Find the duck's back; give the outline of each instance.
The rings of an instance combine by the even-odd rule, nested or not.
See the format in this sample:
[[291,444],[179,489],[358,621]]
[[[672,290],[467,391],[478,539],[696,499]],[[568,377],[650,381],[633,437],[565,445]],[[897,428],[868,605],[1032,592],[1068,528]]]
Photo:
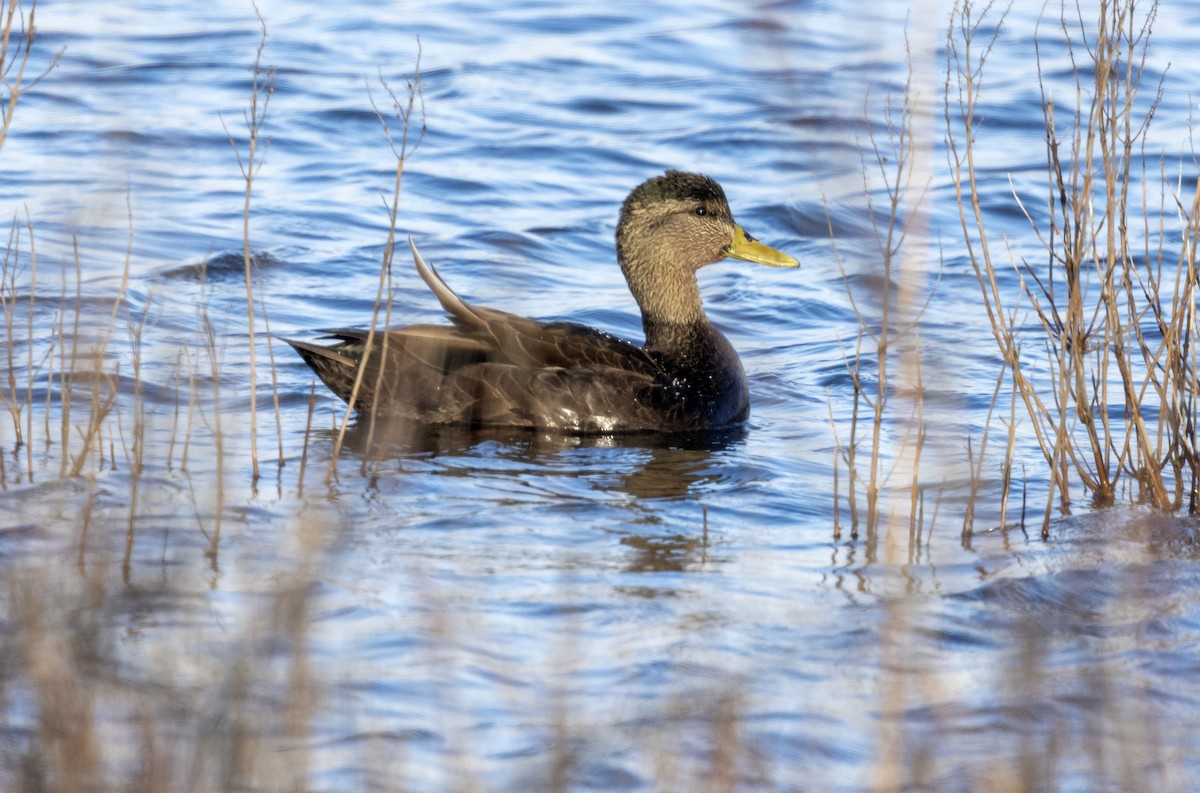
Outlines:
[[[586,434],[692,430],[726,426],[744,419],[748,403],[740,365],[733,355],[734,381],[717,393],[712,385],[730,374],[720,368],[692,368],[689,372],[629,342],[582,324],[563,322],[544,323],[491,309],[472,308],[481,321],[469,327],[418,325],[376,334],[354,403],[355,409],[426,423],[508,427]],[[328,331],[337,343],[328,346],[291,342],[307,363],[337,395],[349,403],[368,333],[361,330]]]

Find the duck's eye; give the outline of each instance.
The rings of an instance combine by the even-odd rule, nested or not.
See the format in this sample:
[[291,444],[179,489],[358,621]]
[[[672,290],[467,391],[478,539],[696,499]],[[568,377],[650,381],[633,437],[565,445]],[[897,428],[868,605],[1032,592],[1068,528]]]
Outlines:
[[707,214],[707,210],[705,207],[702,206],[695,208],[694,213],[697,216],[704,216]]

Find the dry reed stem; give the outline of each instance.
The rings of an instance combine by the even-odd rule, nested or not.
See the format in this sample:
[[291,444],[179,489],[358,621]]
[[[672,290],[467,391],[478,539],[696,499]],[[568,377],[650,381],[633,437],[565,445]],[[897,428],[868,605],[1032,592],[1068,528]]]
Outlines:
[[[260,309],[262,313],[271,375],[272,398],[276,428],[278,449],[277,470],[281,473],[285,463],[285,458],[277,370],[273,347],[273,339],[270,327],[269,315],[265,300],[260,293]],[[264,291],[260,279],[260,292]]]
[[1007,431],[1005,457],[1001,467],[1002,472],[999,527],[1003,529],[1008,527],[1007,514],[1011,490],[1013,466],[1016,450],[1016,414],[1017,394],[1015,388],[1010,388],[1010,403],[1009,418],[1007,422]]
[[82,308],[82,267],[78,251],[77,241],[73,240],[72,254],[75,276],[75,297],[73,322],[71,334],[71,351],[69,363],[66,359],[65,345],[60,345],[60,352],[62,356],[60,363],[60,464],[59,477],[63,478],[67,475],[70,444],[70,423],[73,398],[74,377],[77,370],[79,355],[79,331]]
[[[60,62],[65,47],[57,52],[43,71],[25,83],[25,74],[36,37],[35,19],[37,0],[31,0],[28,18],[25,18],[22,0],[8,0],[0,28],[0,82],[8,93],[8,99],[3,111],[3,117],[0,123],[0,151],[4,147],[18,101],[23,94],[31,89]],[[14,67],[17,74],[12,74]],[[17,34],[15,42],[12,37]]]
[[912,456],[909,487],[910,491],[909,520],[909,546],[911,555],[914,541],[919,535],[920,524],[919,511],[919,502],[923,492],[920,483],[921,460],[927,435],[927,429],[924,413],[924,389],[923,370],[920,352],[922,348],[920,337],[919,328],[914,328],[914,343],[904,363],[915,375],[913,414],[909,421],[909,428],[916,427],[916,434],[912,442]]
[[224,438],[222,426],[222,407],[220,385],[220,371],[223,358],[223,348],[218,344],[216,332],[208,313],[206,267],[201,267],[201,296],[198,308],[199,319],[204,339],[204,348],[208,361],[213,393],[213,423],[210,428],[214,444],[214,452],[216,460],[215,482],[216,503],[214,509],[212,531],[208,536],[210,544],[206,552],[215,571],[217,567],[218,552],[221,534],[224,503]]
[[172,372],[172,378],[174,397],[172,408],[172,417],[171,436],[166,454],[165,467],[168,471],[173,470],[174,454],[179,432],[180,406],[180,385],[179,381],[182,374],[185,349],[182,347],[176,351],[176,357]]
[[129,347],[131,355],[133,386],[133,455],[126,454],[130,475],[129,513],[126,534],[126,541],[122,565],[123,576],[126,583],[130,582],[136,522],[139,502],[140,485],[145,463],[145,433],[146,429],[145,398],[142,377],[142,342],[156,296],[151,292],[136,324],[131,324],[129,330]]
[[[33,364],[34,337],[32,332],[36,287],[36,249],[33,238],[32,223],[26,208],[26,226],[29,237],[31,277],[27,343],[27,377],[25,405],[21,404],[17,393],[13,363],[14,334],[13,324],[16,305],[16,275],[19,261],[18,226],[15,216],[0,274],[0,309],[4,312],[8,353],[8,371],[9,389],[3,400],[12,415],[18,448],[25,442],[26,476],[31,480],[33,476],[33,451],[29,441],[32,435],[32,388],[36,374]],[[63,50],[55,54],[42,72],[27,81],[26,74],[36,38],[36,0],[30,3],[28,17],[20,0],[8,0],[7,4],[0,2],[0,84],[8,94],[0,122],[0,151],[2,151],[12,124],[16,107],[22,95],[31,89],[59,63]],[[22,407],[27,408],[24,434],[20,425]]]
[[837,427],[837,421],[833,409],[832,392],[827,388],[826,393],[826,401],[830,426],[834,439],[834,449],[832,469],[833,479],[833,539],[838,542],[841,537],[840,510],[839,463],[839,457],[844,457],[847,453],[841,442]]
[[188,461],[195,417],[197,410],[197,399],[196,364],[193,360],[190,347],[185,346],[182,352],[184,363],[187,367],[188,387],[188,410],[187,419],[184,431],[183,447],[180,456],[180,473],[188,474],[189,469]]
[[0,309],[4,314],[6,337],[5,349],[7,390],[2,396],[6,407],[9,411],[18,449],[25,442],[21,419],[23,404],[19,398],[16,377],[17,366],[15,358],[18,342],[14,327],[16,320],[18,294],[17,289],[17,277],[19,265],[20,245],[19,241],[20,227],[15,216],[10,226],[10,231],[3,262],[0,266]]
[[[1031,384],[1025,379],[1019,366],[1019,347],[1011,325],[1005,321],[1004,301],[991,254],[976,177],[975,155],[978,90],[986,60],[998,38],[1008,10],[1001,12],[992,34],[978,54],[974,49],[980,29],[995,3],[986,3],[981,14],[973,16],[973,3],[963,2],[955,6],[947,33],[947,78],[944,98],[947,152],[966,252],[984,296],[984,306],[994,338],[1030,416],[1044,415],[1048,413]],[[1034,420],[1033,427],[1038,441],[1053,469],[1056,461],[1041,423]],[[955,122],[961,124],[961,135],[956,133]],[[1069,495],[1063,490],[1064,508]],[[952,93],[952,86],[957,87],[957,94]],[[951,108],[957,108],[957,119]]]
[[964,547],[968,546],[974,527],[976,500],[983,481],[983,470],[993,413],[1003,386],[1007,367],[1003,363],[990,399],[977,454],[973,453],[971,438],[967,439],[967,450],[969,473],[968,499],[962,527],[962,540]]
[[297,498],[303,498],[304,480],[311,436],[313,416],[316,402],[315,391],[316,385],[315,381],[311,384],[310,393],[307,402],[307,413],[303,445],[297,478]]
[[[400,192],[406,159],[420,146],[425,134],[424,102],[420,68],[421,50],[418,38],[418,49],[413,78],[405,80],[407,98],[403,102],[388,84],[380,70],[379,79],[392,102],[392,109],[401,126],[401,139],[398,148],[386,119],[375,103],[368,82],[367,89],[371,104],[380,122],[396,163],[391,203],[384,201],[389,221],[388,234],[380,269],[379,283],[371,321],[347,405],[338,429],[326,482],[333,480],[351,414],[355,409],[364,375],[373,351],[381,304],[385,288],[388,293],[385,315],[390,319],[392,301],[390,288],[391,268],[394,255]],[[383,347],[378,356],[379,368],[376,378],[373,403],[370,410],[371,421],[369,435],[373,437],[380,389],[387,363],[388,333],[383,333]],[[414,142],[410,139],[413,114],[420,103],[421,126]]]
[[[60,290],[58,306],[51,324],[50,337],[47,353],[46,398],[43,410],[43,429],[45,446],[48,450],[52,443],[51,418],[53,414],[53,397],[55,393],[54,370],[54,354],[57,347],[59,363],[65,361],[65,325],[67,313],[68,293],[67,264],[64,258],[59,269],[60,279]],[[65,389],[65,373],[60,369],[58,375],[58,394],[60,400]]]
[[[351,415],[354,412],[365,371],[369,363],[377,330],[379,313],[390,265],[390,254],[386,249],[384,259],[380,269],[379,282],[372,316],[360,361],[345,411],[337,428],[337,434],[330,460],[325,483],[330,484],[336,478],[336,468]],[[382,370],[387,360],[381,357],[380,366]]]
[[28,481],[33,481],[32,436],[32,426],[33,412],[32,397],[35,374],[34,359],[34,323],[36,311],[37,273],[37,254],[31,221],[26,208],[26,227],[29,244],[30,282],[28,305],[26,348],[27,357],[26,404],[26,435],[30,442],[25,445]]
[[[101,441],[104,422],[115,405],[119,390],[119,362],[110,376],[104,373],[104,358],[115,327],[117,316],[125,301],[125,294],[128,287],[133,246],[133,228],[131,199],[127,192],[126,201],[128,224],[128,234],[121,279],[106,326],[91,348],[92,400],[87,427],[83,432],[83,445],[73,462],[70,472],[71,477],[79,477],[87,460],[92,443]],[[73,252],[77,260],[79,256],[77,239],[73,238]],[[102,457],[102,448],[96,449]],[[107,390],[107,396],[101,396]]]
[[[835,239],[834,252],[850,304],[858,321],[853,363],[844,351],[843,356],[853,390],[849,437],[843,452],[848,471],[848,503],[851,514],[851,538],[857,538],[858,517],[857,484],[865,479],[867,540],[874,544],[881,515],[879,500],[882,491],[901,464],[909,464],[909,523],[916,513],[921,451],[925,437],[918,323],[934,295],[931,288],[921,302],[906,273],[901,273],[900,286],[894,286],[893,276],[905,266],[904,243],[924,226],[921,205],[932,181],[924,166],[923,150],[914,137],[914,91],[911,52],[903,99],[897,107],[889,96],[883,113],[886,145],[869,126],[868,135],[873,161],[869,167],[864,157],[862,175],[867,211],[882,264],[879,315],[869,320],[853,290]],[[893,359],[901,368],[913,372],[918,386],[905,422],[906,427],[889,464],[883,446],[884,432],[895,415],[890,405],[895,387],[890,369]],[[858,471],[859,419],[863,407],[871,418],[866,477]],[[864,383],[863,362],[866,357],[875,365],[873,388]],[[884,212],[876,212],[874,179],[879,178],[885,203]],[[827,224],[833,240],[832,214],[827,204]],[[835,520],[835,535],[841,535]],[[864,355],[864,343],[870,348]]]
[[255,260],[250,241],[250,210],[254,179],[264,162],[269,139],[259,147],[262,128],[265,123],[270,98],[274,91],[275,67],[262,68],[262,58],[267,40],[266,22],[257,4],[252,3],[260,26],[260,37],[254,64],[249,108],[243,112],[248,134],[247,153],[245,161],[236,141],[222,120],[222,125],[233,149],[245,184],[243,211],[243,255],[248,331],[248,350],[250,409],[250,440],[253,482],[257,482],[260,477],[257,442],[257,399],[256,328],[253,285]]

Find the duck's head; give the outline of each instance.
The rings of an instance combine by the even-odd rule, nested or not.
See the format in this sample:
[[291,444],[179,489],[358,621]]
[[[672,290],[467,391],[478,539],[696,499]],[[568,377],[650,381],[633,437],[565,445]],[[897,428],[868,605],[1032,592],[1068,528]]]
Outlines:
[[693,303],[695,311],[700,311],[698,293],[694,295],[694,273],[703,266],[731,257],[775,267],[798,267],[798,260],[754,239],[735,222],[723,190],[715,180],[700,174],[668,170],[665,174],[648,179],[632,191],[623,204],[616,230],[617,256],[630,287],[645,315],[657,314],[672,321],[692,321],[684,316]]

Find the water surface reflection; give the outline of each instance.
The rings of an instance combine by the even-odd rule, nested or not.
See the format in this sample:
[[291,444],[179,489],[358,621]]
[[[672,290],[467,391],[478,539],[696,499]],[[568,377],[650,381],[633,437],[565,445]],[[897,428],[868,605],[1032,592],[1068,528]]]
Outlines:
[[[0,420],[0,787],[5,789],[310,790],[1055,790],[1192,789],[1200,740],[1200,560],[1195,525],[1120,509],[1059,520],[1049,543],[980,524],[964,543],[960,502],[931,492],[961,479],[967,437],[977,442],[1000,368],[940,152],[946,19],[914,2],[852,3],[649,0],[582,14],[568,4],[456,1],[405,14],[373,2],[264,1],[268,61],[279,68],[265,133],[273,140],[250,202],[258,328],[260,482],[250,484],[248,344],[239,171],[221,120],[239,140],[259,23],[244,0],[154,5],[59,0],[39,5],[37,49],[67,47],[59,67],[21,99],[3,154],[2,207],[36,235],[2,283],[13,334],[0,394],[29,402],[19,421]],[[372,312],[388,221],[379,199],[395,168],[363,81],[382,72],[399,87],[421,39],[428,137],[406,167],[398,219],[467,299],[544,319],[578,319],[630,337],[641,323],[612,255],[613,221],[628,188],[668,166],[709,172],[724,184],[741,222],[805,262],[793,279],[719,264],[700,274],[707,310],[743,356],[754,400],[749,428],[716,436],[571,438],[488,430],[349,425],[345,449],[331,462],[342,405],[324,398],[308,433],[309,370],[275,346],[280,416],[268,397],[266,332],[361,324]],[[876,171],[870,129],[886,151],[885,105],[902,96],[913,66],[915,145],[930,183],[901,252],[920,290],[938,281],[921,326],[930,491],[921,535],[890,515],[870,538],[833,537],[835,466],[853,392],[858,310],[877,329],[887,287],[874,222],[889,203],[879,190],[864,196],[864,161]],[[1046,152],[1031,41],[1043,4],[1017,4],[990,56],[983,96],[996,147],[979,153],[984,209],[1019,262],[1035,241],[1012,193],[1044,189]],[[1187,148],[1198,5],[1162,4],[1146,74],[1167,74],[1147,150],[1164,139],[1168,162]],[[395,324],[443,320],[415,272],[398,262],[391,281]],[[1019,437],[1031,490],[1047,482],[1038,452]],[[87,415],[114,398],[86,451]],[[880,440],[890,454],[909,431],[895,424]],[[997,490],[998,468],[984,467],[982,497]],[[903,489],[908,473],[897,469],[884,487]]]

